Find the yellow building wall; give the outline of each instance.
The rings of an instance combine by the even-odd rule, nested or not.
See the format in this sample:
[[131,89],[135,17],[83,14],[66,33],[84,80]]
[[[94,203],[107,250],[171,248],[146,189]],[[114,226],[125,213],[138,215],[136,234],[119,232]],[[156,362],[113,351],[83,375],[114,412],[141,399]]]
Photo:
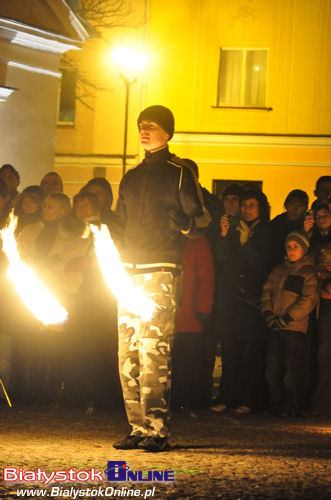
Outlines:
[[[129,166],[133,166],[143,152],[139,149],[136,119],[140,110],[147,105],[160,104],[168,106],[175,113],[176,133],[170,144],[171,150],[182,157],[190,157],[199,164],[201,184],[210,190],[215,179],[261,180],[272,206],[272,216],[281,212],[284,198],[291,189],[300,188],[306,190],[312,199],[315,181],[319,176],[331,173],[331,66],[329,62],[331,51],[331,0],[230,0],[140,0],[135,11],[137,19],[143,14],[148,22],[139,29],[115,28],[105,34],[112,45],[125,40],[138,48],[145,48],[150,55],[146,74],[131,86],[128,142]],[[93,112],[78,106],[75,126],[58,129],[56,169],[64,177],[67,193],[72,194],[92,176],[94,167],[104,167],[107,178],[112,183],[116,199],[121,173],[121,158],[123,143],[124,106],[125,102],[124,87],[117,70],[107,61],[104,44],[100,41],[91,41],[84,55],[82,64],[93,74],[98,74],[103,84],[109,87],[108,91],[97,93]],[[269,48],[267,92],[266,106],[273,110],[227,109],[216,107],[220,47]]]
[[[331,135],[331,73],[328,62],[331,52],[331,1],[299,0],[248,1],[192,0],[162,2],[151,0],[151,12],[149,46],[156,57],[147,74],[146,104],[163,103],[173,110],[176,121],[176,132],[170,149],[182,158],[189,157],[199,164],[201,185],[212,191],[213,179],[261,180],[272,207],[272,216],[282,212],[284,199],[290,190],[298,188],[306,190],[312,201],[316,179],[322,175],[331,175],[331,137],[309,137]],[[269,52],[266,106],[273,110],[229,109],[216,107],[220,47],[255,48],[268,48]]]
[[[147,102],[163,102],[174,111],[176,118],[176,131],[199,131],[240,133],[331,134],[331,74],[329,61],[331,50],[331,0],[299,0],[258,0],[252,1],[234,0],[230,2],[223,0],[171,0],[167,1],[151,0],[151,11],[149,47],[154,56],[148,70]],[[267,107],[272,107],[273,111],[242,109],[226,109],[216,108],[220,47],[255,48],[269,48],[267,95]]]

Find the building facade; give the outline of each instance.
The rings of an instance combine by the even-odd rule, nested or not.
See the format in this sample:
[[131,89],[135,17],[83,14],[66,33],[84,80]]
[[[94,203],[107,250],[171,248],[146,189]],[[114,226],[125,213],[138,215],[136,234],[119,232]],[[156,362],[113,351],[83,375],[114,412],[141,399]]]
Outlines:
[[78,50],[88,37],[87,31],[64,0],[35,0],[32,5],[29,0],[1,0],[0,5],[0,133],[1,140],[0,153],[0,164],[12,164],[20,173],[22,186],[39,183],[42,176],[54,167],[56,128],[57,118],[58,87],[60,77],[59,64],[61,55],[69,50]]
[[[331,51],[331,0],[299,0],[234,0],[230,2],[223,0],[148,0],[141,2],[132,15],[145,20],[138,28],[115,28],[109,36],[112,44],[123,41],[144,48],[150,56],[146,71],[131,88],[129,122],[129,165],[133,165],[141,154],[137,139],[136,117],[143,106],[162,103],[174,111],[176,122],[176,132],[170,144],[172,151],[182,157],[194,159],[199,166],[201,184],[210,190],[222,190],[222,180],[260,181],[271,203],[273,216],[281,212],[284,199],[289,191],[296,188],[306,190],[312,199],[315,181],[319,176],[330,174],[331,158],[331,70],[328,62]],[[121,168],[124,110],[124,89],[114,67],[100,62],[104,57],[101,46],[92,41],[84,63],[95,71],[97,66],[93,61],[98,61],[98,69],[106,78],[112,90],[97,93],[92,110],[77,105],[76,123],[58,127],[56,168],[63,176],[70,194],[89,178],[103,173],[113,185],[115,194],[122,174]]]

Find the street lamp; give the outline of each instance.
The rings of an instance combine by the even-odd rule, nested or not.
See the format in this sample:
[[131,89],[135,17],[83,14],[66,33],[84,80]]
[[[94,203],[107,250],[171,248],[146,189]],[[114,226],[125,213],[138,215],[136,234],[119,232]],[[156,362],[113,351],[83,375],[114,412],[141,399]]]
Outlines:
[[127,146],[128,124],[129,99],[130,87],[137,79],[137,74],[145,69],[147,61],[147,55],[143,53],[127,48],[121,47],[113,48],[112,55],[114,64],[120,68],[120,75],[124,83],[126,92],[125,109],[124,136],[124,140],[122,162],[122,175],[125,175],[126,168]]

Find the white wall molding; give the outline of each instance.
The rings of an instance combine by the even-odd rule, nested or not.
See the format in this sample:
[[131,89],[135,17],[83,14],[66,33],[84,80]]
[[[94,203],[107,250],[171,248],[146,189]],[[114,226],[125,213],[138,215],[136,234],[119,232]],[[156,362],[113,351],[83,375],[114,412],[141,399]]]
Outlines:
[[[122,159],[120,156],[116,158],[107,156],[108,155],[102,156],[103,155],[98,156],[88,155],[84,156],[66,155],[55,155],[55,166],[60,167],[80,167],[84,168],[105,167],[111,167],[122,168]],[[127,166],[130,167],[137,165],[138,157],[136,158],[127,158],[126,161]]]
[[30,48],[60,55],[69,50],[79,50],[82,42],[77,40],[77,41],[61,35],[56,35],[41,29],[28,26],[16,21],[3,18],[0,18],[0,38],[6,39],[12,43],[23,47]]
[[219,134],[214,134],[183,133],[179,132],[174,134],[171,144],[180,145],[185,145],[208,146],[212,145],[219,146],[230,145],[239,146],[249,146],[270,147],[274,146],[281,147],[320,148],[331,148],[331,137],[307,136],[295,136],[259,135],[241,135]]
[[227,165],[231,166],[238,165],[261,166],[280,166],[297,167],[295,166],[302,167],[314,167],[331,168],[331,163],[325,162],[318,163],[304,162],[284,162],[280,161],[276,162],[266,161],[237,161],[213,159],[207,159],[194,159],[198,165],[202,164],[219,165]]
[[6,101],[9,96],[14,92],[14,91],[19,90],[14,88],[0,85],[0,101]]
[[60,72],[56,72],[43,68],[30,65],[17,62],[18,61],[7,61],[7,63],[9,67],[13,67],[25,70],[29,72],[32,72],[58,78],[62,77]]

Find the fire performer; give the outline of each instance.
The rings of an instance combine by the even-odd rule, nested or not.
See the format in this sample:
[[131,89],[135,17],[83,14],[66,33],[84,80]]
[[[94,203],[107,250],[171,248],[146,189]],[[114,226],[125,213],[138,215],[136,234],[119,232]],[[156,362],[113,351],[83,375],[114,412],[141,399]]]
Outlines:
[[195,218],[203,215],[202,197],[197,181],[189,167],[181,160],[169,152],[168,143],[174,132],[174,116],[168,108],[158,105],[146,108],[138,117],[138,126],[141,143],[145,151],[145,159],[136,167],[128,171],[121,181],[116,211],[121,218],[123,230],[123,241],[120,249],[121,257],[135,284],[159,306],[151,321],[144,321],[119,305],[119,365],[121,382],[128,420],[132,430],[128,436],[112,445],[117,449],[142,449],[154,452],[167,450],[169,431],[169,399],[171,367],[171,352],[175,331],[176,290],[179,280],[185,236],[195,236]]

